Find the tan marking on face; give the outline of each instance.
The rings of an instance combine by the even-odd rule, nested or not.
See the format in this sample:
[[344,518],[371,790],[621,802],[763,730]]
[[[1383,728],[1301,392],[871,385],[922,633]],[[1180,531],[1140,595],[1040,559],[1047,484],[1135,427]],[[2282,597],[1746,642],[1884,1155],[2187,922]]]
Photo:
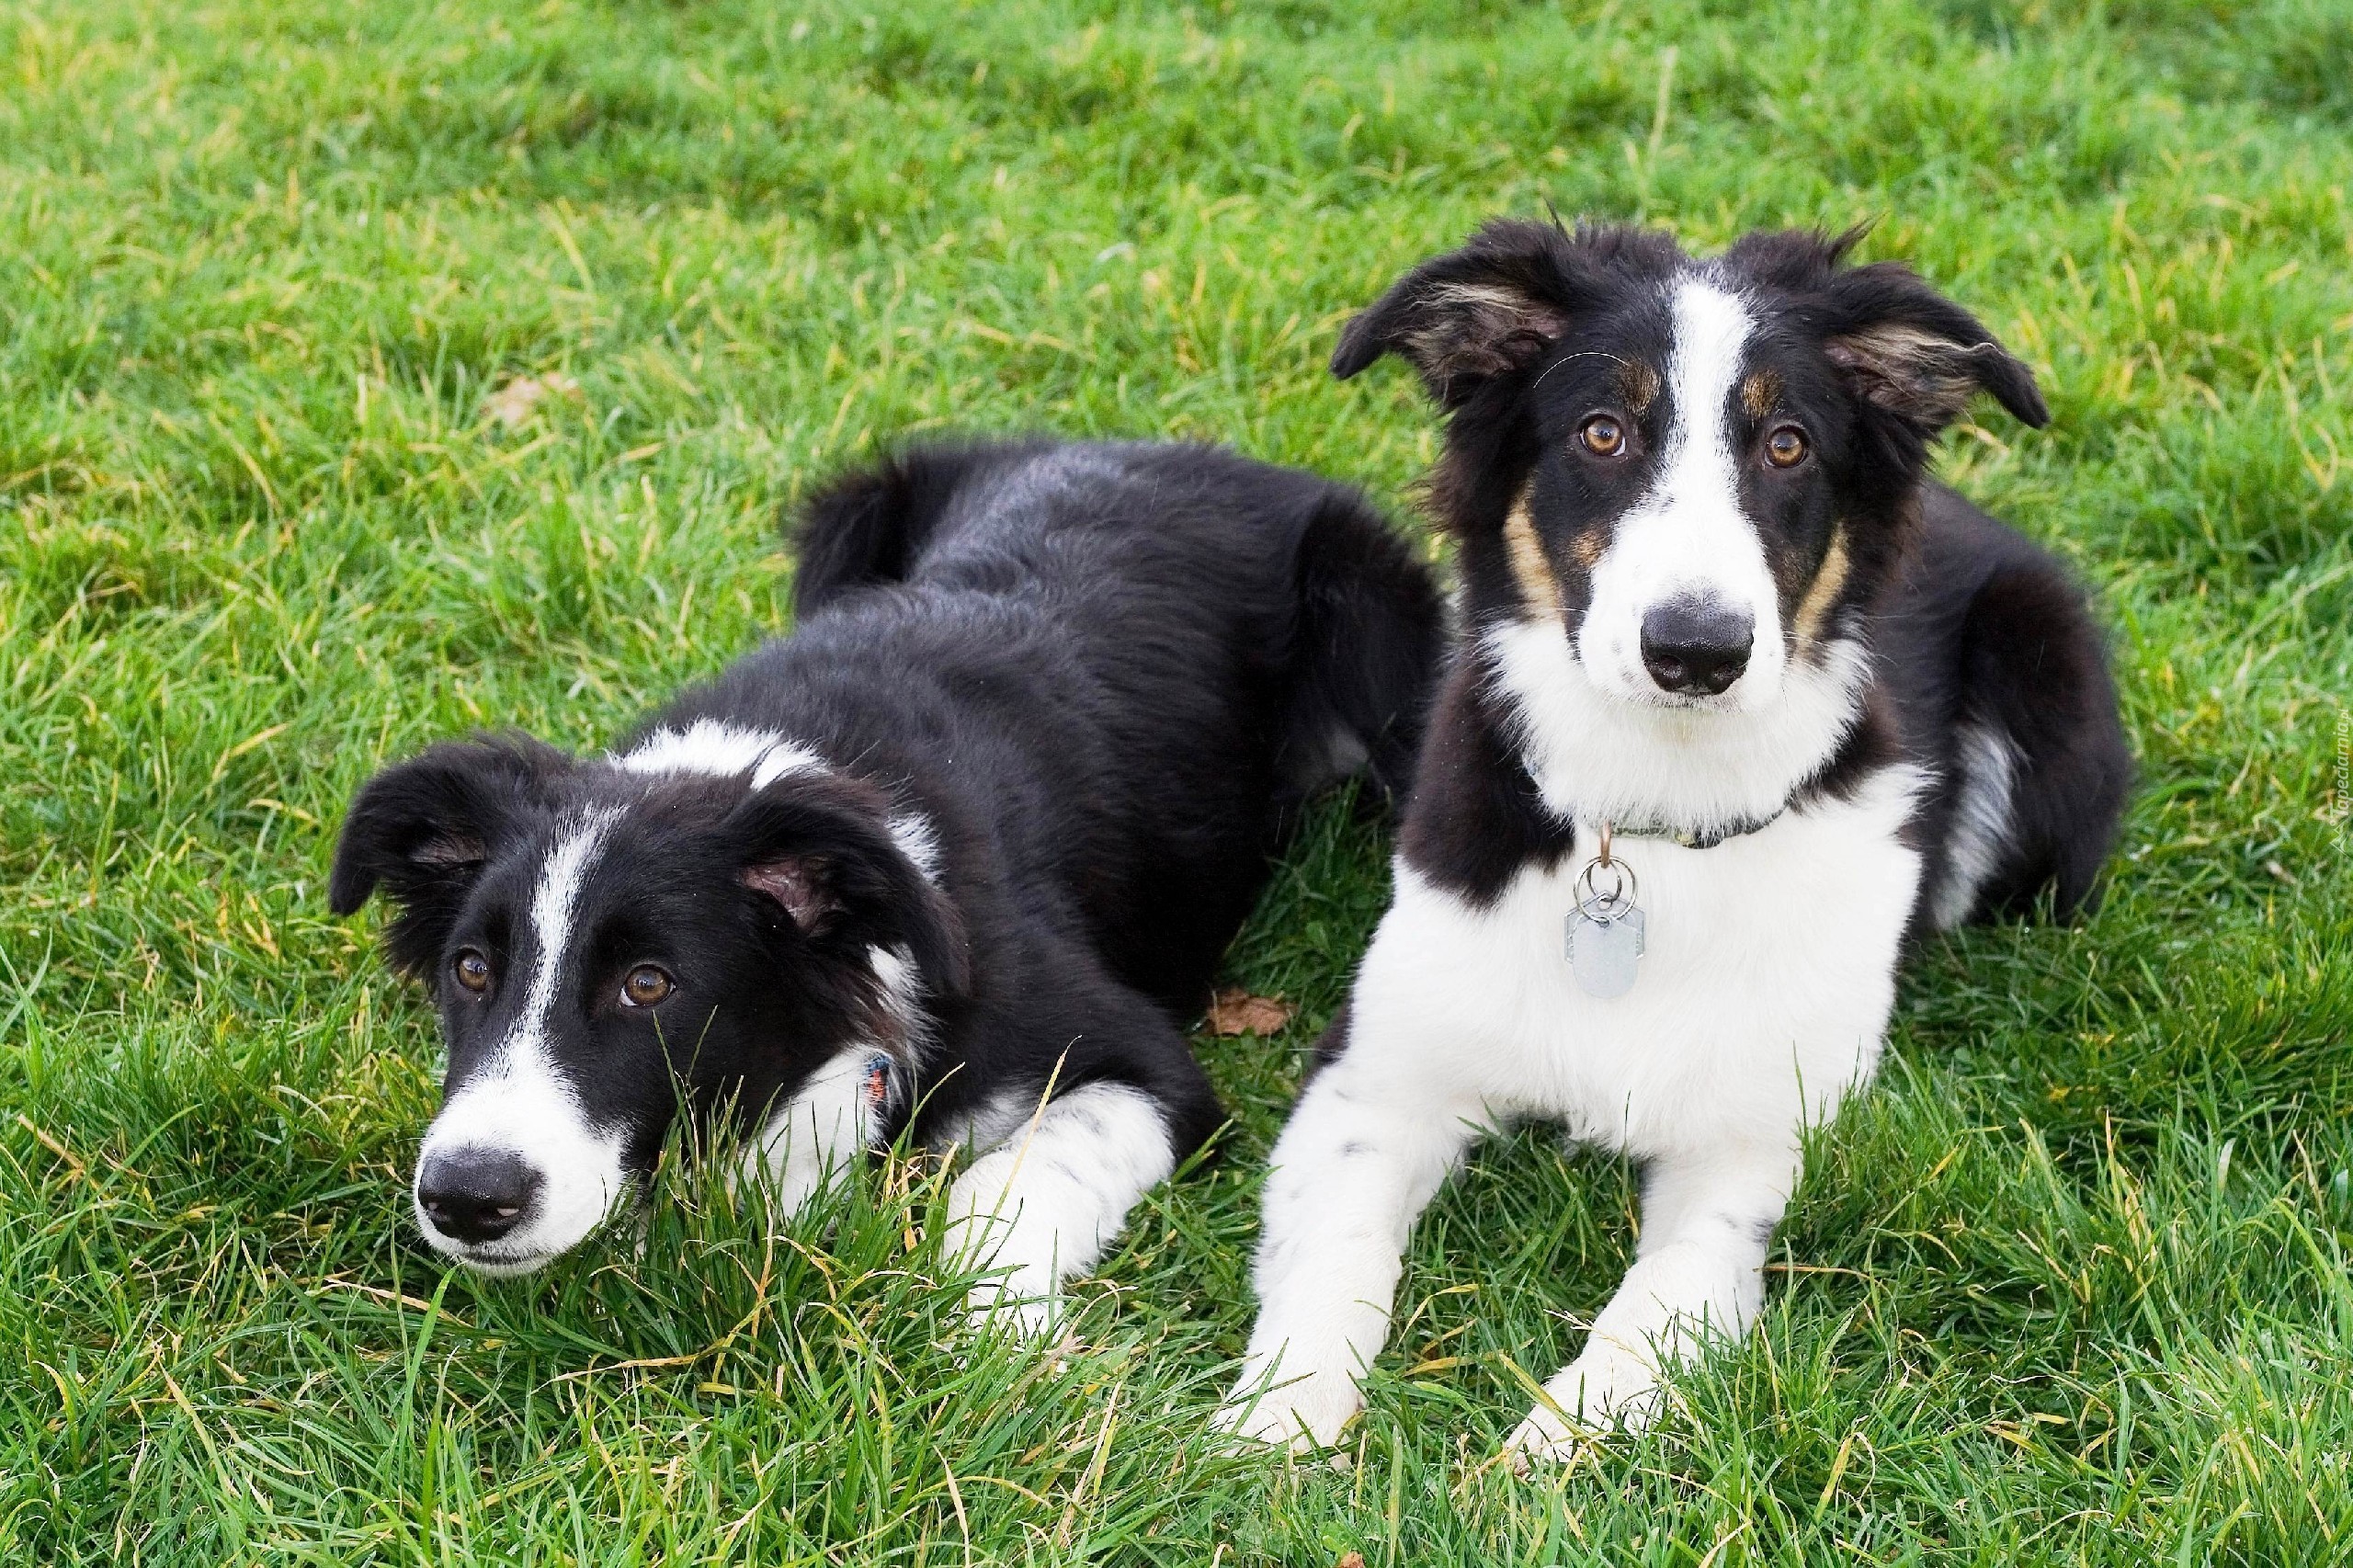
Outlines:
[[1577,534],[1569,544],[1569,551],[1583,570],[1589,574],[1597,568],[1605,551],[1606,541],[1599,532],[1588,531]]
[[1827,613],[1847,581],[1850,567],[1845,523],[1835,524],[1831,541],[1812,585],[1792,619],[1796,646],[1802,651],[1816,645]]
[[1543,614],[1556,617],[1561,613],[1562,598],[1560,590],[1534,527],[1530,501],[1532,486],[1523,489],[1507,516],[1504,533],[1513,574],[1529,608]]
[[1743,408],[1751,418],[1761,420],[1774,411],[1779,401],[1782,388],[1779,377],[1772,369],[1760,369],[1750,374],[1742,383],[1740,395]]
[[1619,378],[1620,392],[1630,414],[1639,416],[1646,413],[1661,392],[1663,382],[1659,372],[1649,364],[1639,361],[1627,361],[1621,365]]

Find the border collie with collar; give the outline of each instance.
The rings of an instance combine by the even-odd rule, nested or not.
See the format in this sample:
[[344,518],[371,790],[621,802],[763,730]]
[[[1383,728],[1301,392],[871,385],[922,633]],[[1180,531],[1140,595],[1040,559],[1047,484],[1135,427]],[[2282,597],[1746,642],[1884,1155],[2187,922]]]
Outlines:
[[438,1003],[449,1051],[444,1102],[420,1151],[414,1205],[429,1244],[484,1273],[528,1272],[581,1242],[652,1168],[675,1114],[737,1115],[788,1206],[904,1133],[915,1146],[978,1156],[950,1189],[959,1252],[1000,1271],[973,1302],[1047,1327],[1061,1280],[1092,1267],[1134,1202],[1220,1125],[1220,1106],[1183,1038],[1302,799],[1360,769],[1383,791],[1403,784],[1441,653],[1443,610],[1427,575],[1358,496],[1318,479],[1197,446],[1027,444],[925,449],[836,484],[809,509],[796,587],[796,629],[662,710],[606,757],[576,757],[523,737],[441,744],[371,779],[344,825],[328,895],[338,915],[388,892],[387,956]]
[[1769,1242],[1800,1173],[1802,1128],[1823,1119],[1875,1069],[1908,937],[2030,907],[2047,892],[2062,915],[2084,906],[2111,840],[2131,773],[2101,642],[2080,594],[2051,556],[1925,476],[1930,443],[1980,390],[2032,426],[2048,417],[2030,374],[1972,318],[1898,265],[1844,266],[1851,238],[1759,233],[1703,261],[1655,233],[1500,222],[1408,275],[1347,328],[1332,364],[1342,378],[1399,353],[1451,415],[1432,500],[1460,546],[1467,636],[1438,698],[1401,835],[1394,898],[1273,1156],[1255,1275],[1262,1306],[1226,1423],[1264,1439],[1324,1445],[1360,1406],[1358,1378],[1382,1345],[1411,1225],[1478,1134],[1524,1118],[1548,1118],[1644,1165],[1638,1256],[1572,1362],[1510,1439],[1513,1456],[1558,1457],[1582,1430],[1653,1415],[1662,1363],[1743,1332],[1759,1309]]

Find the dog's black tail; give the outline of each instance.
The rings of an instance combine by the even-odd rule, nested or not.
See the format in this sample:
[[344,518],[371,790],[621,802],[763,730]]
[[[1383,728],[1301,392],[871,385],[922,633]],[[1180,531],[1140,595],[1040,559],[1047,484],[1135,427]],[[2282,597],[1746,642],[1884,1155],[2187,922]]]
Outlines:
[[916,476],[906,462],[894,459],[839,476],[808,499],[796,526],[787,524],[787,541],[798,556],[792,593],[795,619],[801,619],[850,588],[901,580],[937,517],[937,506],[926,510],[918,504]]
[[792,599],[796,621],[854,588],[904,581],[937,528],[950,501],[973,469],[1020,458],[1036,444],[930,445],[838,476],[813,495],[803,506],[797,528],[787,523],[787,542],[797,557]]
[[1280,774],[1288,788],[1303,797],[1361,771],[1384,800],[1401,799],[1407,789],[1445,645],[1445,610],[1437,585],[1408,546],[1359,495],[1336,486],[1325,493],[1302,535],[1295,563],[1299,609],[1293,646],[1294,692],[1279,759]]

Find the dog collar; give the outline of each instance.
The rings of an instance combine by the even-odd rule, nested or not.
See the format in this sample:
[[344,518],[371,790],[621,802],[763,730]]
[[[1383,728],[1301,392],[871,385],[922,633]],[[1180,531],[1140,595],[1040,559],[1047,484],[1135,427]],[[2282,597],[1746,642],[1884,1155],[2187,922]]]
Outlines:
[[1613,853],[1613,839],[1621,832],[1629,835],[1667,838],[1686,847],[1706,848],[1761,829],[1788,812],[1787,802],[1764,818],[1737,820],[1720,828],[1698,831],[1655,826],[1621,827],[1607,817],[1597,824],[1596,852],[1571,884],[1573,905],[1565,920],[1565,954],[1578,985],[1590,996],[1606,1001],[1624,994],[1634,986],[1647,945],[1647,915],[1639,903],[1638,883],[1632,868]]
[[883,1133],[889,1119],[889,1113],[897,1096],[897,1063],[889,1053],[878,1051],[869,1056],[864,1065],[860,1094],[870,1149],[879,1153],[888,1145]]
[[1630,824],[1613,820],[1603,823],[1601,831],[1605,840],[1613,834],[1619,836],[1664,838],[1687,848],[1709,849],[1734,838],[1755,834],[1779,820],[1789,810],[1787,803],[1762,817],[1736,819],[1722,825],[1695,830],[1661,824]]

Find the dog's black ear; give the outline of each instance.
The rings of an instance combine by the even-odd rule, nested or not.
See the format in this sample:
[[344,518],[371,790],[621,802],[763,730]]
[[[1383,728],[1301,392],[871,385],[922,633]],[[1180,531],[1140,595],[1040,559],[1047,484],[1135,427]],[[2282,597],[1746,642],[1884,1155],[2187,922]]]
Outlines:
[[933,995],[962,995],[969,988],[969,963],[962,925],[953,903],[892,832],[887,801],[862,786],[840,780],[820,781],[790,777],[755,792],[732,812],[719,830],[737,861],[737,881],[783,918],[802,939],[855,951],[862,960],[866,948],[904,948]]
[[424,974],[437,960],[470,889],[512,823],[572,763],[565,754],[526,737],[438,744],[417,756],[381,772],[359,790],[342,827],[328,885],[328,907],[338,916],[357,912],[381,885],[396,906],[384,940],[393,967],[411,974]]
[[1463,248],[1426,262],[1404,276],[1346,326],[1330,365],[1334,376],[1347,380],[1391,352],[1413,364],[1434,399],[1448,409],[1459,408],[1494,378],[1522,369],[1546,353],[1595,296],[1589,251],[1611,233],[1585,231],[1574,235],[1556,225],[1501,219],[1485,224]]
[[2010,354],[1972,314],[1941,295],[1900,263],[1870,264],[1834,275],[1824,290],[1828,304],[1824,350],[1867,403],[1902,421],[1921,437],[1933,437],[1960,415],[1976,392],[1988,392],[2016,418],[2038,429],[2048,423],[2049,412],[2029,369]]

